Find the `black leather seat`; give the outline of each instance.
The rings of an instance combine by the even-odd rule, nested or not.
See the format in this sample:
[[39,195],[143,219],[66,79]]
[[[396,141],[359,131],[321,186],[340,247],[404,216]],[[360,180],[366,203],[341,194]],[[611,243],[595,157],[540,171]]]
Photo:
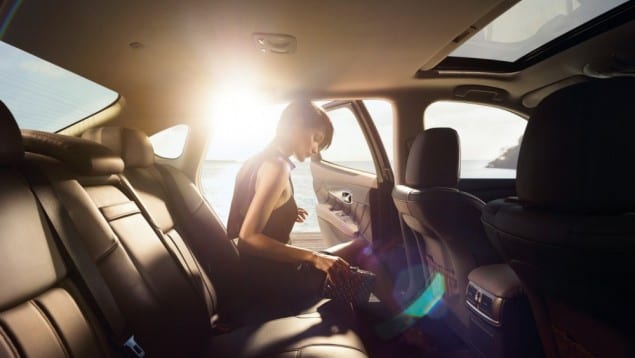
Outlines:
[[486,206],[482,218],[488,233],[526,287],[546,352],[550,356],[633,356],[634,319],[630,289],[635,267],[632,262],[635,251],[635,142],[632,137],[635,132],[635,120],[633,112],[633,92],[635,88],[635,77],[591,81],[571,86],[552,94],[541,102],[529,120],[519,154],[517,185],[518,198],[495,200]]
[[107,343],[103,328],[89,304],[91,298],[83,293],[81,280],[73,272],[73,267],[64,260],[65,250],[57,239],[33,193],[25,175],[27,164],[19,129],[7,107],[0,100],[0,357],[111,357],[116,353]]
[[442,301],[448,309],[444,317],[447,324],[466,340],[469,317],[465,302],[465,293],[468,274],[474,267],[501,261],[496,252],[488,240],[480,221],[481,212],[484,202],[471,194],[463,192],[457,189],[460,159],[458,134],[452,128],[432,128],[424,131],[416,137],[409,154],[406,168],[405,185],[397,185],[393,192],[393,199],[404,222],[414,235],[429,275],[440,273],[445,277],[446,290]]
[[137,192],[161,230],[166,235],[179,235],[197,258],[203,269],[213,282],[220,301],[227,303],[219,309],[226,315],[235,315],[235,311],[241,311],[241,296],[240,277],[238,276],[239,258],[237,250],[227,236],[225,228],[220,219],[198,190],[196,186],[184,173],[173,167],[156,163],[153,147],[148,137],[141,131],[124,127],[107,126],[87,129],[81,137],[97,142],[107,147],[124,161],[125,165],[124,175]]

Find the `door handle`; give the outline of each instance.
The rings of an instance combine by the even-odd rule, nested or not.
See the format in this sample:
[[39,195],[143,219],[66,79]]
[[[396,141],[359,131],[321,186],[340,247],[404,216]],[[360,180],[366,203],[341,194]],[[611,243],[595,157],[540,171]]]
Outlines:
[[351,204],[352,202],[352,194],[348,192],[344,191],[342,192],[341,193],[341,198],[343,202],[347,204]]

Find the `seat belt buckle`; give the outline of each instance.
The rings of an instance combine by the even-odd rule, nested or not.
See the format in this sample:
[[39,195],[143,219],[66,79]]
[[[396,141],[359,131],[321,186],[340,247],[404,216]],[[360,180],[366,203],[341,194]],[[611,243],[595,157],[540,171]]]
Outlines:
[[233,328],[229,325],[224,323],[220,323],[219,316],[216,314],[211,317],[210,324],[211,322],[212,331],[214,335],[219,335],[229,333],[232,329]]
[[131,356],[141,358],[145,357],[145,352],[141,346],[135,341],[135,339],[134,335],[131,335],[129,339],[122,345],[130,351],[131,351],[133,355]]

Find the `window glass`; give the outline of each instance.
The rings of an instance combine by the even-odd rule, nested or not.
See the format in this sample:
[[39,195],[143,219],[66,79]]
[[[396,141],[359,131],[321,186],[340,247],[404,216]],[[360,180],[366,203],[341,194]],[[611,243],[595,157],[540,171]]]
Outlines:
[[322,152],[322,159],[341,166],[374,174],[376,173],[372,156],[368,145],[361,128],[354,113],[348,107],[340,107],[335,109],[329,110],[327,112],[333,124],[334,129],[334,133],[331,145]]
[[181,156],[183,152],[189,131],[189,126],[180,124],[163,130],[149,137],[154,149],[155,154],[161,157],[169,159],[175,159]]
[[483,105],[459,102],[442,101],[431,104],[424,113],[424,128],[443,127],[450,127],[456,130],[460,139],[461,167],[461,178],[516,178],[516,166],[521,140],[526,124],[525,119],[511,112],[497,108]]
[[628,0],[611,0],[593,1],[571,0],[524,0],[516,4],[481,30],[450,54],[450,56],[498,60],[512,62],[535,49],[626,2]]
[[111,105],[118,97],[117,93],[98,84],[12,46],[0,40],[0,88],[0,98],[12,112],[20,128],[55,132],[63,129]]

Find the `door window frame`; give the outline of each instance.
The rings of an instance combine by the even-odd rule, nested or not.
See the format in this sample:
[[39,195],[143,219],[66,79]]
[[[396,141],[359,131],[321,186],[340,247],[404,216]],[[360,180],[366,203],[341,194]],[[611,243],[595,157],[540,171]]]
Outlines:
[[[353,114],[357,122],[364,137],[372,158],[375,169],[375,176],[379,184],[384,183],[394,183],[394,177],[390,162],[381,138],[373,122],[371,117],[362,100],[358,99],[356,100],[335,100],[322,105],[323,109],[327,112],[338,109],[343,108],[349,109]],[[323,159],[319,152],[316,156],[320,162],[327,163],[340,168],[345,168],[351,170],[356,170],[353,168],[349,168]]]

